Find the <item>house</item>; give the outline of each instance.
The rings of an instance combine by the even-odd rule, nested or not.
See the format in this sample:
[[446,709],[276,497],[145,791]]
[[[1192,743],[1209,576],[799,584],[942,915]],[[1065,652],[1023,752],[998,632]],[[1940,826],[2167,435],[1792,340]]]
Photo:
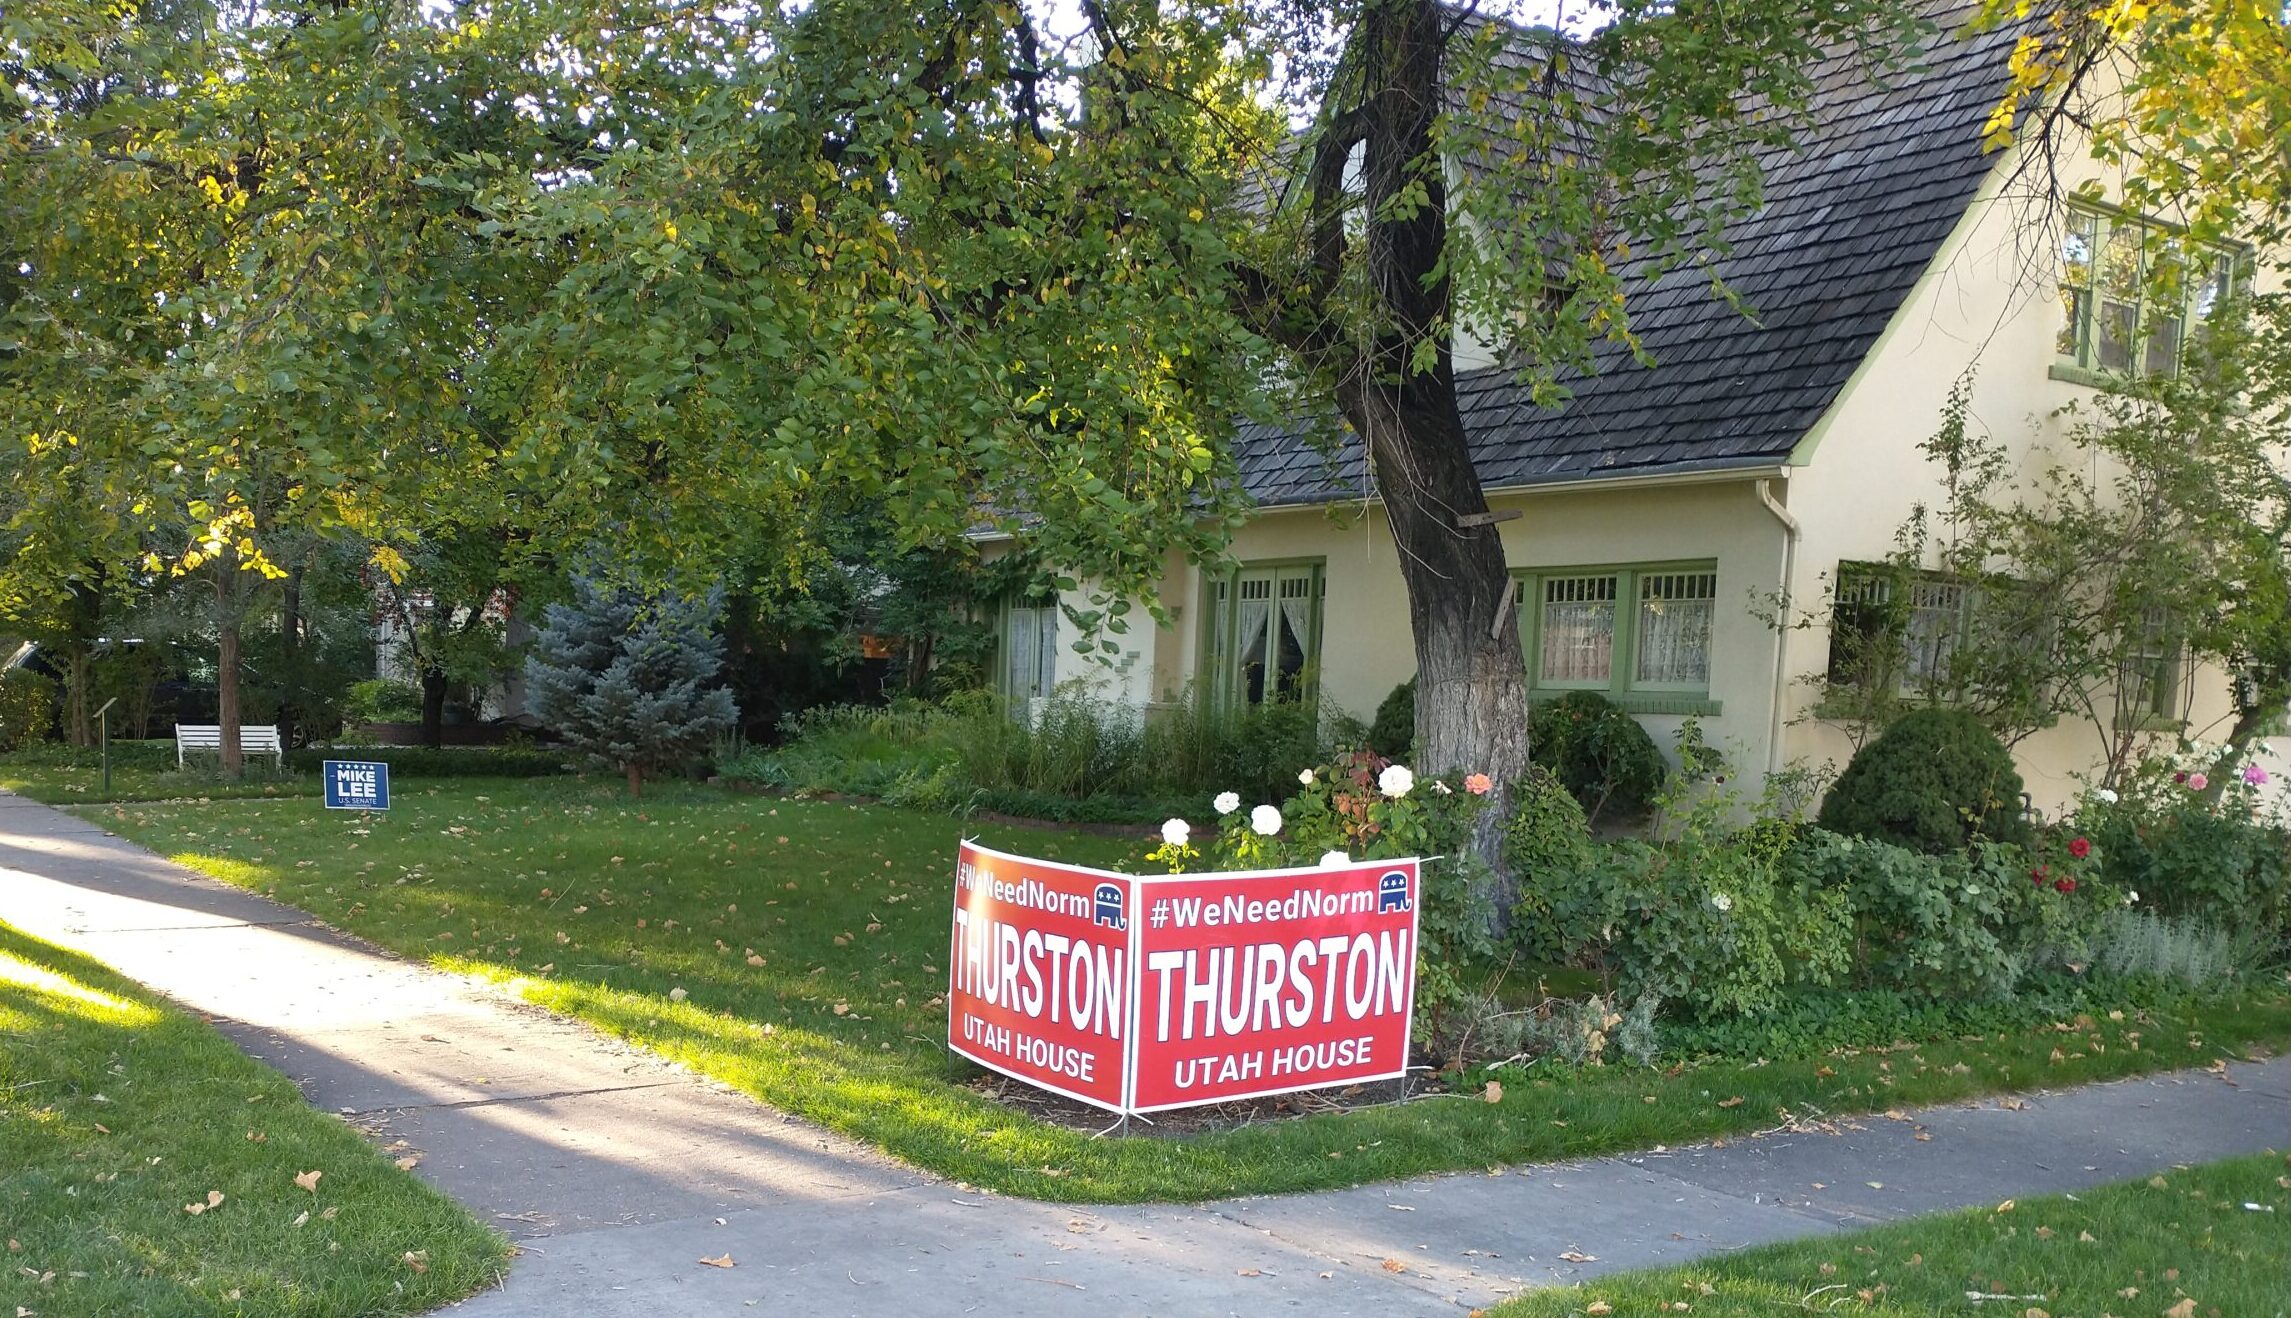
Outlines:
[[[1764,208],[1735,226],[1716,271],[1756,311],[1753,319],[1713,297],[1698,270],[1637,276],[1630,305],[1654,367],[1610,348],[1562,409],[1541,408],[1483,350],[1458,342],[1459,391],[1478,473],[1495,511],[1513,576],[1532,699],[1598,689],[1636,715],[1664,747],[1688,716],[1745,776],[1850,758],[1848,730],[1819,716],[1820,678],[1855,624],[1849,607],[1792,630],[1771,624],[1773,601],[1866,603],[1879,584],[1856,569],[1886,558],[1914,508],[1942,501],[1941,477],[1919,448],[1940,426],[1944,399],[1973,366],[1969,419],[2008,443],[2029,471],[2066,432],[2057,410],[2118,372],[2172,371],[2190,324],[2210,311],[2237,267],[2237,253],[2201,251],[2185,304],[2147,307],[2119,257],[2139,260],[2139,218],[2025,195],[2018,152],[1984,153],[1981,132],[2002,88],[2012,35],[1943,33],[1917,67],[1877,82],[1843,58],[1822,71],[1813,131],[1796,154],[1770,162]],[[1314,685],[1320,699],[1364,718],[1414,667],[1402,574],[1356,439],[1331,456],[1278,428],[1257,426],[1239,436],[1238,467],[1257,511],[1230,541],[1238,569],[1212,574],[1173,559],[1159,592],[1173,624],[1126,638],[1109,664],[1082,658],[1056,639],[1070,624],[1049,601],[1022,602],[1004,612],[1004,689],[1036,698],[1066,679],[1146,710],[1198,685],[1221,701],[1255,702]],[[2140,697],[2156,729],[2218,734],[2232,718],[2223,679],[2196,674],[2161,646]],[[1969,592],[1937,575],[1908,583],[1905,681],[1943,664]],[[2090,731],[2055,726],[2016,746],[2033,800],[2042,809],[2074,796],[2095,755]],[[2107,179],[2093,163],[2061,159],[2066,184]]]

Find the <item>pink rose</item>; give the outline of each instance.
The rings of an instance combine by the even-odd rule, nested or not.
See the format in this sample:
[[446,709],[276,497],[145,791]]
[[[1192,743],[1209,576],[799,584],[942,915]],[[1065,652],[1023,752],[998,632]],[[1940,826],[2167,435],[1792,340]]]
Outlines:
[[1492,789],[1492,781],[1488,774],[1482,773],[1474,773],[1466,777],[1464,784],[1467,791],[1474,795],[1487,795]]
[[2199,772],[2190,775],[2187,780],[2187,785],[2191,791],[2202,792],[2208,787],[2208,777],[2204,774]]

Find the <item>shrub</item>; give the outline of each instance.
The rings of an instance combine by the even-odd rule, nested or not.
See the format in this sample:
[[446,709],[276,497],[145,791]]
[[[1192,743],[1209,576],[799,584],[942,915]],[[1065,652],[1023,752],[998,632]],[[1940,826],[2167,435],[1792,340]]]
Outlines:
[[1417,680],[1411,677],[1393,688],[1377,707],[1368,737],[1369,747],[1390,760],[1405,762],[1411,757],[1415,733]]
[[1530,764],[1512,786],[1512,812],[1504,827],[1503,854],[1512,875],[1516,895],[1509,923],[1522,950],[1534,960],[1561,961],[1574,949],[1597,939],[1599,926],[1587,923],[1602,912],[1584,885],[1591,876],[1593,851],[1584,810],[1571,792],[1543,765]]
[[2033,971],[2081,961],[2088,951],[2089,934],[2118,897],[2089,879],[2079,880],[2076,858],[2034,855],[2004,844],[1986,844],[1972,851],[1933,856],[1883,841],[1809,829],[1796,840],[1785,862],[1798,884],[1843,892],[1851,905],[1855,946],[1855,982],[1864,986],[1943,997],[1999,998],[2011,992]]
[[350,723],[408,722],[420,720],[422,711],[422,697],[419,690],[406,683],[376,678],[352,683],[346,690],[342,707],[342,718]]
[[1851,915],[1846,893],[1797,884],[1763,848],[1740,836],[1694,836],[1661,849],[1625,842],[1610,849],[1620,857],[1636,858],[1610,868],[1615,904],[1613,961],[1618,980],[1629,997],[1655,996],[1679,1002],[1695,1017],[1756,1014],[1773,1009],[1792,985],[1827,985],[1846,973],[1850,959]]
[[1831,832],[1888,841],[1930,854],[1954,853],[1979,838],[2025,845],[2031,836],[2021,813],[2022,782],[2005,747],[1974,715],[1961,710],[1928,707],[1903,716],[1857,753],[1826,797],[1817,820]]
[[2190,785],[2199,781],[2167,759],[2144,763],[2125,781],[2118,801],[2088,795],[2070,821],[2092,841],[2104,881],[2138,897],[2138,906],[2176,917],[2199,917],[2280,937],[2291,928],[2291,836],[2264,814],[2259,783],[2237,777],[2215,794]]
[[54,719],[55,683],[42,673],[20,667],[0,672],[0,751],[10,751],[47,741]]
[[581,576],[575,578],[571,603],[549,605],[525,669],[528,701],[534,714],[576,748],[622,770],[635,796],[646,774],[676,769],[701,756],[736,722],[737,712],[729,689],[722,685],[723,642],[712,630],[722,602],[718,593],[697,599],[647,595],[631,584]]
[[1530,716],[1530,758],[1548,767],[1584,806],[1594,821],[1610,806],[1627,812],[1641,810],[1661,790],[1667,777],[1667,767],[1651,736],[1629,714],[1597,692],[1576,691],[1535,707]]
[[2118,906],[2106,915],[2092,941],[2093,967],[2116,978],[2140,976],[2181,981],[2198,988],[2246,974],[2257,964],[2264,951],[2264,942],[2248,933],[2243,936],[2199,916],[2172,917]]

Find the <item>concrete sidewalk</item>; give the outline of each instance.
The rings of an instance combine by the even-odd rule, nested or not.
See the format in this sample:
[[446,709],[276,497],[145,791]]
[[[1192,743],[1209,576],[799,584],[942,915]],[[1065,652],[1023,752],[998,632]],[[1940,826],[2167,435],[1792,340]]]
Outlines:
[[[1835,1132],[1793,1133],[1625,1158],[1432,1177],[1323,1194],[1244,1199],[1197,1206],[1071,1208],[966,1192],[497,991],[381,954],[291,909],[192,874],[72,816],[0,792],[0,921],[94,957],[208,1015],[248,1051],[294,1076],[312,1102],[423,1158],[416,1170],[525,1247],[504,1288],[469,1300],[455,1314],[637,1316],[763,1312],[949,1314],[1258,1314],[1305,1309],[1324,1315],[1454,1312],[1487,1304],[1515,1290],[1929,1211],[2122,1179],[2177,1164],[2291,1145],[2291,1059],[2036,1096],[2016,1110],[1988,1102],[1839,1124]],[[696,1263],[728,1252],[738,1264],[728,1271]]]

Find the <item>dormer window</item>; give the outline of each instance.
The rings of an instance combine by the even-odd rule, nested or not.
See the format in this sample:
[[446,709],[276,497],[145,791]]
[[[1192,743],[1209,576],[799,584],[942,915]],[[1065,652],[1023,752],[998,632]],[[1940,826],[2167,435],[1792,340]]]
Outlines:
[[2235,261],[2229,252],[2192,242],[2166,227],[2130,217],[2072,206],[2060,245],[2058,283],[2062,313],[2056,344],[2058,373],[2072,379],[2085,374],[2108,377],[2166,376],[2177,373],[2186,339],[2213,313],[2231,290]]

